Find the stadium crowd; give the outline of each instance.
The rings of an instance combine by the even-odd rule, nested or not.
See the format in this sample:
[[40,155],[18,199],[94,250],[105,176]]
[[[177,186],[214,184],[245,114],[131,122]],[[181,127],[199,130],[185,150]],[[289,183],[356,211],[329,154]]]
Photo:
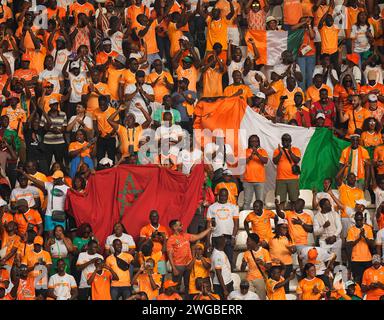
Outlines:
[[[1,92],[0,149],[0,300],[119,300],[221,300],[285,300],[379,300],[384,298],[384,149],[382,135],[384,108],[383,67],[384,63],[383,12],[378,0],[250,0],[146,0],[40,0],[36,2],[8,0],[0,4],[0,88]],[[202,187],[200,204],[190,225],[184,227],[178,219],[161,226],[156,208],[148,213],[148,225],[142,226],[139,239],[133,239],[118,222],[103,246],[95,237],[90,224],[77,225],[72,217],[65,212],[65,199],[69,189],[86,193],[87,179],[97,171],[123,164],[156,164],[188,175],[196,164],[208,155],[211,161],[206,162],[206,181]],[[277,123],[306,127],[324,127],[351,143],[334,165],[340,170],[335,178],[324,179],[324,190],[314,190],[310,201],[300,198],[299,184],[301,153],[288,134],[283,135],[273,155],[264,150],[257,135],[249,135],[245,172],[240,176],[233,175],[229,166],[239,160],[223,136],[217,136],[213,142],[201,149],[192,144],[181,151],[177,146],[193,131],[194,107],[199,101],[214,101],[226,97],[240,97],[256,112]],[[297,49],[282,51],[280,63],[272,66],[258,63],[262,53],[248,31],[303,31],[303,39]],[[270,160],[277,168],[275,202],[266,207],[265,166]],[[155,156],[139,157],[140,149],[150,140],[147,132],[152,131],[159,150]],[[372,159],[365,147],[375,147]],[[240,251],[241,234],[246,234]]]

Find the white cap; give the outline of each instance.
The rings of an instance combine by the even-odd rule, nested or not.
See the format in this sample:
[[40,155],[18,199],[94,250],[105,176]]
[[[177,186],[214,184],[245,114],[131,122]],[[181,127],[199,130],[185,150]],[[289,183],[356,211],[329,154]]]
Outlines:
[[355,284],[355,282],[351,280],[349,280],[345,283],[345,287],[348,288],[350,286]]
[[326,118],[324,113],[319,113],[316,115],[316,119],[321,118],[325,119]]
[[268,16],[266,19],[266,24],[267,24],[272,21],[277,21],[277,19],[273,16]]
[[80,68],[80,64],[79,61],[73,61],[70,63],[70,67],[71,69],[76,68]]
[[376,102],[378,101],[378,97],[374,94],[369,94],[368,98],[369,102]]
[[266,99],[266,95],[262,92],[260,91],[256,93],[255,96],[259,98]]
[[108,165],[113,166],[113,161],[107,157],[105,157],[103,158],[99,161],[100,166],[101,165]]
[[233,174],[231,170],[227,169],[223,171],[223,175],[232,175]]
[[278,220],[277,225],[284,224],[288,224],[288,221],[285,219],[278,218]]
[[361,200],[357,200],[356,199],[355,204],[360,205],[362,205],[366,207],[368,206],[368,202],[364,199],[359,199]]
[[56,99],[54,98],[49,100],[49,104],[55,104],[60,102]]
[[8,203],[2,198],[0,198],[0,207],[2,207],[8,205]]
[[179,40],[181,40],[188,41],[189,43],[189,38],[185,36],[181,36]]

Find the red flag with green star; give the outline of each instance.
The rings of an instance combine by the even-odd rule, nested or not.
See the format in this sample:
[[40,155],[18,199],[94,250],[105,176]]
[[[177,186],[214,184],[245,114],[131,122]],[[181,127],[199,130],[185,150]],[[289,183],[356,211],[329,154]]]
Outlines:
[[204,170],[203,165],[196,165],[190,176],[154,165],[137,166],[133,165],[121,165],[117,167],[96,172],[89,180],[84,195],[72,190],[67,193],[66,207],[68,213],[74,216],[77,226],[83,223],[90,223],[97,239],[103,245],[107,237],[113,233],[113,227],[115,223],[121,220],[127,231],[137,241],[141,227],[149,223],[149,214],[151,210],[158,210],[161,224],[167,227],[170,220],[179,219],[186,228],[191,221],[199,203],[204,177]]

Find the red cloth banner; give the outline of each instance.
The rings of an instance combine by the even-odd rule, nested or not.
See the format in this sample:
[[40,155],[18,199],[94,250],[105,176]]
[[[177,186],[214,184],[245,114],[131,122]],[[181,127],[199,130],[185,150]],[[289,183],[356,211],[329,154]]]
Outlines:
[[78,226],[83,223],[88,223],[92,226],[93,232],[103,246],[107,236],[113,233],[113,227],[120,219],[129,234],[138,239],[140,228],[149,223],[149,212],[154,209],[158,211],[160,216],[160,224],[168,227],[169,220],[179,219],[186,229],[191,221],[198,206],[201,195],[204,178],[204,165],[196,165],[190,176],[154,165],[121,165],[117,167],[96,172],[89,180],[84,195],[70,190],[67,195],[66,206],[69,214],[73,215]]

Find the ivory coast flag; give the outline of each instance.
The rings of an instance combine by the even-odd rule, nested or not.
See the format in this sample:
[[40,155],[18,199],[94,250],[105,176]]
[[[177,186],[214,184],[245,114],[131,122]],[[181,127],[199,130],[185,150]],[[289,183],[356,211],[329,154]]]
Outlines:
[[286,50],[291,50],[295,57],[302,43],[304,34],[304,30],[302,29],[291,31],[278,31],[266,30],[248,31],[245,38],[247,43],[248,52],[253,53],[253,49],[252,45],[248,39],[254,39],[256,47],[259,51],[260,57],[257,61],[258,64],[262,64],[272,66],[280,63],[281,53]]
[[[225,141],[232,144],[236,154],[243,154],[237,159],[245,165],[244,153],[240,150],[247,148],[247,142],[250,135],[256,134],[260,139],[261,147],[265,149],[269,156],[269,161],[266,167],[266,190],[274,189],[276,174],[276,166],[272,163],[273,152],[281,142],[281,136],[286,133],[290,134],[292,138],[292,145],[301,150],[301,165],[300,189],[311,189],[315,188],[321,191],[324,178],[329,177],[334,178],[338,171],[339,165],[339,161],[342,150],[350,145],[348,142],[338,138],[333,135],[332,131],[326,128],[306,128],[284,124],[276,124],[252,110],[244,101],[237,97],[231,98],[220,99],[214,102],[201,102],[196,106],[195,111],[196,121],[194,125],[195,129],[208,129],[212,130],[221,128],[224,132],[228,129],[234,129],[238,134],[234,141]],[[372,150],[369,150],[371,154],[372,158]]]

